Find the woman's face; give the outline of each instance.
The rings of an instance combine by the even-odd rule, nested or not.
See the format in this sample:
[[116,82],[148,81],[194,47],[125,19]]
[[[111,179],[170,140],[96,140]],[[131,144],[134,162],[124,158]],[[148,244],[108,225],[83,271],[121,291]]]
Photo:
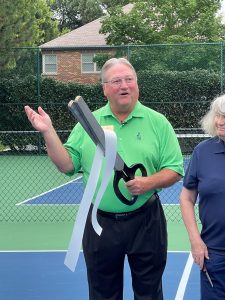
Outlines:
[[218,135],[221,139],[225,141],[225,115],[224,115],[217,113],[215,117],[215,125],[217,137]]

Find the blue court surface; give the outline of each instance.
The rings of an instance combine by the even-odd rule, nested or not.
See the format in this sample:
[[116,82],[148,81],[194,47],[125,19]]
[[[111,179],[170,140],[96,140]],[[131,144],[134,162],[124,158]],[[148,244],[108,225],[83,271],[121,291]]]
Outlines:
[[[0,252],[0,300],[88,300],[88,286],[87,282],[86,269],[82,251],[80,254],[78,264],[75,272],[71,272],[64,264],[66,251],[44,251],[4,251]],[[168,252],[168,258],[166,268],[163,277],[164,300],[196,300],[200,299],[199,269],[193,262],[192,258],[189,252]],[[17,205],[23,204],[28,205],[78,205],[81,201],[83,195],[84,189],[81,176],[76,179],[19,203]],[[167,205],[178,205],[180,192],[182,187],[182,180],[171,187],[165,189],[159,194],[162,204]],[[128,264],[126,260],[124,274],[124,300],[129,300],[133,299],[131,278]]]
[[[82,177],[78,177],[78,178],[67,183],[63,185],[57,187],[46,192],[31,198],[17,204],[18,205],[24,204],[29,205],[74,205],[78,204],[81,202],[84,190],[84,187],[82,181]],[[159,193],[162,204],[172,205],[176,204],[175,205],[179,203],[179,197],[182,186],[182,180],[170,187],[164,189]]]
[[[5,300],[88,300],[88,287],[83,252],[80,253],[79,260],[75,272],[72,272],[64,265],[65,251],[47,251],[35,252],[24,251],[22,252],[0,252],[0,299]],[[164,300],[195,300],[200,299],[199,290],[199,271],[197,266],[193,262],[188,252],[169,252],[167,264],[163,278]],[[124,300],[129,300],[133,299],[133,295],[131,285],[131,280],[129,268],[126,261],[124,275]]]

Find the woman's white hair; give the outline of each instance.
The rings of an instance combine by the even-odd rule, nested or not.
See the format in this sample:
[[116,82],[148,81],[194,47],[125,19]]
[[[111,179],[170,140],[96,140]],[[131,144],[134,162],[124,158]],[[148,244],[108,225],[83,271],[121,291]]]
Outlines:
[[217,115],[225,115],[225,94],[220,96],[219,96],[214,99],[211,104],[210,109],[206,115],[204,116],[200,122],[201,125],[204,132],[212,136],[216,136],[215,117]]
[[134,68],[130,62],[125,58],[112,58],[108,60],[107,60],[103,66],[101,72],[101,80],[103,84],[106,80],[107,80],[105,75],[108,70],[113,66],[119,64],[123,64],[129,67],[133,72],[135,76],[136,77],[137,77],[136,72]]

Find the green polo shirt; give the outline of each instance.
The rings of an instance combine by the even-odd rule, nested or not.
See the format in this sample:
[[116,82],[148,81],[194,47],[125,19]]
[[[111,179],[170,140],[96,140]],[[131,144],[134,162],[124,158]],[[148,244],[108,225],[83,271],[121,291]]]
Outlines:
[[[128,167],[136,163],[142,163],[145,167],[149,176],[163,169],[171,169],[183,176],[183,160],[179,144],[174,131],[168,120],[161,114],[143,105],[138,101],[133,111],[122,124],[118,120],[114,115],[111,110],[109,103],[94,112],[92,112],[101,126],[113,126],[115,132],[117,136],[117,151]],[[96,146],[84,130],[82,126],[78,123],[72,131],[67,141],[64,145],[72,159],[74,166],[74,171],[67,175],[73,175],[82,168],[84,184],[86,184],[91,168],[96,149]],[[143,205],[146,201],[155,191],[155,189],[138,196],[138,200],[133,206],[127,206],[120,201],[115,194],[113,187],[113,174],[108,185],[99,207],[102,210],[112,212],[124,212],[134,210]],[[122,179],[120,182],[120,189],[127,199],[131,199],[131,196],[125,186]],[[101,174],[97,185],[99,188],[101,181]],[[141,175],[137,170],[136,176]]]

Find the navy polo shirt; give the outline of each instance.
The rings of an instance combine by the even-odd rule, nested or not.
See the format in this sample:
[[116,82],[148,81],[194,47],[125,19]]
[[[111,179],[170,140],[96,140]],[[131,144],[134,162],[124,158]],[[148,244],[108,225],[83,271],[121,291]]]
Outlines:
[[193,189],[197,190],[199,198],[199,215],[202,225],[201,237],[209,249],[215,252],[225,252],[225,147],[224,142],[217,137],[213,137],[198,144],[193,151],[192,157],[186,172],[183,185],[188,189]]

